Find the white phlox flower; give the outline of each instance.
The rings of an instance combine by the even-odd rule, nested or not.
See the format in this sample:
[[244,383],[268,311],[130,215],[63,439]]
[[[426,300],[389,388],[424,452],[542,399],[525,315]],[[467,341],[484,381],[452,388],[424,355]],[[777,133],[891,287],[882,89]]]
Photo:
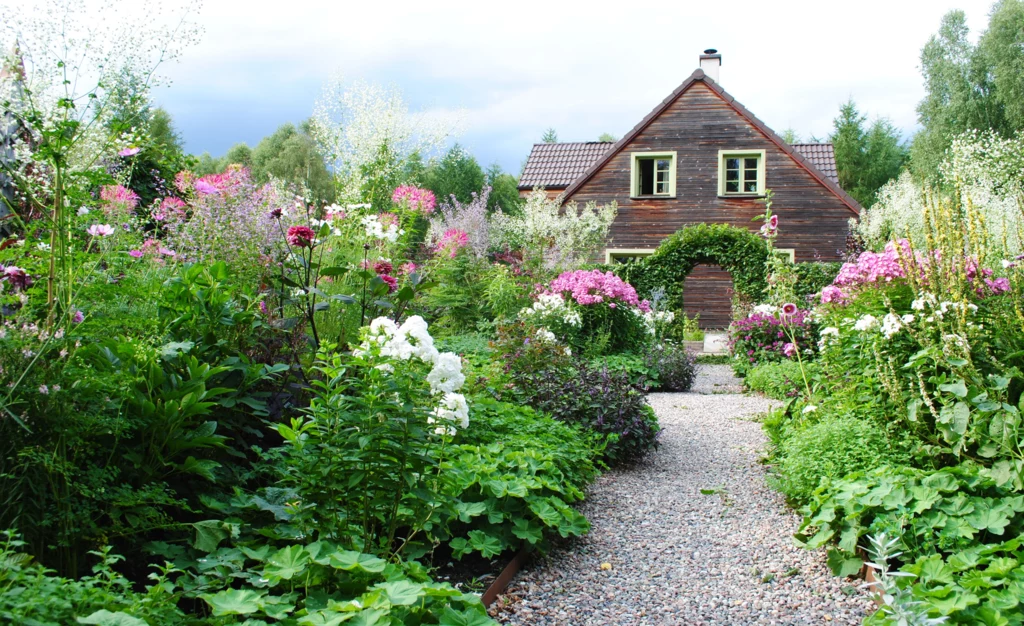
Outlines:
[[[468,405],[463,394],[447,392],[443,396],[439,405],[434,409],[433,414],[438,420],[443,420],[458,423],[462,429],[468,428],[469,422],[469,418]],[[434,431],[439,434],[438,430],[445,430],[450,434],[454,434],[454,426],[440,427]]]
[[896,334],[901,330],[903,325],[900,317],[892,313],[889,313],[883,318],[881,326],[881,332],[887,339],[890,338]]
[[430,385],[432,393],[452,393],[460,389],[466,380],[462,370],[461,358],[456,354],[447,352],[437,355],[434,365],[426,379]]
[[878,319],[869,314],[865,314],[856,321],[854,325],[854,329],[861,332],[869,331],[875,328],[878,324]]

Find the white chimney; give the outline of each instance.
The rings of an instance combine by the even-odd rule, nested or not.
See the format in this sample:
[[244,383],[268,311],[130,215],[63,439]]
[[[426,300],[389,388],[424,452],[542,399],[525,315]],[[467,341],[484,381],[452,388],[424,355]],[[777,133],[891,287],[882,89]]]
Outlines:
[[699,66],[706,76],[710,77],[714,82],[718,83],[719,81],[721,62],[722,57],[716,49],[707,49],[699,56]]

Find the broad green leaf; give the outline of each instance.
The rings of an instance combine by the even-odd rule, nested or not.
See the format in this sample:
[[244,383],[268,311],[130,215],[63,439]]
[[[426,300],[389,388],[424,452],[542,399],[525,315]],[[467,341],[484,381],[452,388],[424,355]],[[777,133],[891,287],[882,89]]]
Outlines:
[[940,390],[953,394],[958,398],[966,398],[968,391],[964,381],[959,380],[953,383],[941,384],[938,386]]
[[513,535],[520,539],[535,545],[543,539],[543,527],[533,521],[522,518],[517,518],[514,522],[514,527],[512,530]]
[[986,530],[997,535],[1002,535],[1010,521],[1010,516],[1009,511],[993,506],[982,506],[966,517],[966,521],[974,528],[978,530]]
[[213,594],[205,594],[201,596],[211,607],[215,616],[236,615],[245,615],[257,612],[260,608],[261,594],[251,589],[230,589]]
[[836,576],[843,577],[851,576],[859,572],[863,565],[863,561],[859,558],[835,549],[828,550],[827,561],[828,565],[832,571]]
[[345,550],[340,550],[330,555],[330,565],[335,568],[347,571],[361,571],[369,573],[379,573],[383,572],[387,564],[384,560],[374,556],[358,552]]
[[473,548],[481,553],[483,557],[488,558],[499,555],[503,550],[502,542],[498,538],[488,534],[480,530],[475,530],[469,532],[469,538],[470,544]]
[[302,546],[294,545],[279,550],[268,557],[264,571],[264,575],[289,580],[304,571],[306,565],[309,561],[309,555]]
[[206,552],[213,552],[224,539],[228,538],[230,534],[229,529],[223,521],[219,520],[206,520],[192,524],[196,531],[196,536],[192,546],[197,549]]
[[318,610],[300,618],[297,623],[303,626],[337,626],[352,619],[356,614],[352,612],[342,613],[332,611]]
[[385,610],[373,608],[367,609],[356,614],[353,619],[347,622],[348,626],[390,626],[392,623]]
[[460,502],[456,505],[456,509],[460,521],[464,523],[469,523],[472,518],[484,514],[487,510],[487,505],[483,502],[468,503]]
[[566,521],[557,527],[559,534],[564,538],[571,536],[581,536],[590,530],[590,524],[586,517],[572,509],[568,508],[566,515]]
[[105,609],[101,609],[85,617],[76,618],[78,623],[100,626],[148,626],[147,622],[123,612],[111,612]]
[[439,626],[492,626],[496,623],[487,616],[486,613],[475,608],[466,609],[462,611],[457,611],[450,607],[446,607],[440,617]]
[[399,581],[381,583],[374,586],[375,589],[380,589],[384,591],[388,600],[392,605],[401,606],[409,606],[418,602],[420,598],[424,596],[423,585],[406,580],[397,580]]
[[562,517],[560,513],[550,504],[545,500],[537,498],[529,501],[529,509],[547,526],[555,526],[561,521]]

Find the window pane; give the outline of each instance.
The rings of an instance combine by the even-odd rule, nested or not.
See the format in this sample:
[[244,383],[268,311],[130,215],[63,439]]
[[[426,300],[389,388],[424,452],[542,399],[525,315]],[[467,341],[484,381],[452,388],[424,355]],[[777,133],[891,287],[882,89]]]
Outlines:
[[757,181],[757,169],[749,169],[744,171],[744,180],[749,181],[754,180],[752,181]]
[[726,181],[735,181],[739,179],[739,170],[726,170]]
[[726,192],[739,192],[739,181],[726,181]]
[[726,169],[740,169],[740,159],[736,158],[726,158]]
[[640,195],[650,195],[654,193],[654,159],[641,159],[637,162],[639,179],[637,182],[637,190]]
[[657,180],[660,182],[667,182],[669,179],[669,171],[657,171]]
[[757,185],[756,180],[752,182],[744,182],[744,192],[757,192]]
[[668,182],[657,182],[657,194],[669,194],[668,186]]
[[754,157],[748,157],[744,159],[746,168],[757,168],[758,162],[758,158]]

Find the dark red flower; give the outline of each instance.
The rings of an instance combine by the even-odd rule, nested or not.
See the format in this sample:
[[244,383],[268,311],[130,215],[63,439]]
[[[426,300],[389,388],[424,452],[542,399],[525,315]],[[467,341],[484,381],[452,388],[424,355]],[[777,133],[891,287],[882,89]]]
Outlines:
[[373,269],[376,274],[381,275],[390,275],[393,271],[393,266],[390,262],[386,261],[378,261],[373,265]]
[[289,245],[296,247],[311,247],[316,236],[315,232],[307,226],[293,226],[288,229],[286,238]]
[[397,280],[393,277],[387,274],[383,274],[379,277],[389,286],[389,293],[392,293],[397,290],[398,284]]

